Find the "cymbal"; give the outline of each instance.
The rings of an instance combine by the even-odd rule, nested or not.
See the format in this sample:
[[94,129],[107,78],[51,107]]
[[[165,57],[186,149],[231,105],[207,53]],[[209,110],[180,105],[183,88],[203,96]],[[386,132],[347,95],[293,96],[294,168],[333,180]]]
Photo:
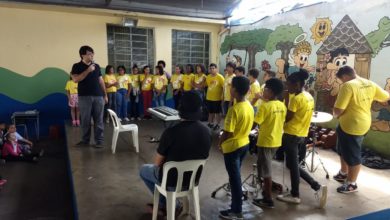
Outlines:
[[313,113],[313,117],[312,115],[311,122],[314,123],[322,123],[331,121],[333,118],[334,117],[330,114],[325,112],[320,112],[316,111],[314,112]]

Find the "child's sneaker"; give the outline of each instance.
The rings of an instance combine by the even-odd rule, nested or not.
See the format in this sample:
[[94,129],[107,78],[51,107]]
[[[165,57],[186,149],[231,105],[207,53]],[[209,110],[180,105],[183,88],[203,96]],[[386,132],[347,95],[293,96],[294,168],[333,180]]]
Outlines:
[[290,194],[287,194],[283,195],[278,195],[277,198],[278,200],[289,203],[296,204],[300,204],[301,201],[300,198],[296,197],[294,197]]
[[73,120],[72,123],[73,128],[74,127],[77,126],[76,121],[77,120]]
[[266,199],[262,198],[264,199],[254,199],[252,203],[257,206],[258,206],[262,208],[264,207],[265,208],[274,208],[274,202],[271,200]]
[[130,120],[132,121],[136,118],[133,117],[131,117]]
[[338,175],[334,175],[333,178],[335,180],[339,182],[344,182],[347,178],[347,174],[341,174],[340,171],[336,174]]
[[229,209],[227,210],[220,211],[219,217],[224,218],[222,219],[235,220],[242,220],[244,219],[242,213],[234,213]]
[[324,208],[326,204],[327,198],[327,186],[324,185],[319,188],[321,189],[318,189],[315,193],[315,198],[316,198],[318,202],[319,208]]
[[129,118],[125,117],[124,120],[125,121],[127,122],[130,121]]
[[80,120],[76,120],[76,126],[80,126]]
[[137,120],[140,121],[141,121],[141,117],[137,117]]
[[349,193],[357,192],[358,190],[357,184],[344,183],[343,185],[337,188],[337,192],[342,193],[348,194]]

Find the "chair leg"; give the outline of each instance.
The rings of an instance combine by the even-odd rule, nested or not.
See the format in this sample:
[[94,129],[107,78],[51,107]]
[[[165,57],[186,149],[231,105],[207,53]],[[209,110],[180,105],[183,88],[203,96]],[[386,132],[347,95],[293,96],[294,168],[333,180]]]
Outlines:
[[188,194],[188,196],[184,197],[182,201],[183,203],[183,214],[190,214],[190,201],[189,203],[190,197],[192,195]]
[[167,207],[167,220],[175,220],[175,216],[176,200],[176,193],[174,192],[168,192],[167,195],[167,199],[166,203]]
[[201,219],[200,216],[200,212],[199,195],[199,191],[198,187],[194,187],[193,190],[193,202],[194,206],[195,218],[196,220],[200,220]]
[[115,154],[116,147],[117,141],[119,135],[119,131],[114,130],[113,134],[112,143],[112,147],[111,145],[112,149],[112,153]]
[[152,220],[157,220],[158,211],[159,203],[159,198],[160,194],[157,188],[155,186],[154,193],[153,208],[153,213]]
[[138,128],[137,130],[133,130],[132,135],[133,143],[137,153],[139,153],[139,147],[138,132]]

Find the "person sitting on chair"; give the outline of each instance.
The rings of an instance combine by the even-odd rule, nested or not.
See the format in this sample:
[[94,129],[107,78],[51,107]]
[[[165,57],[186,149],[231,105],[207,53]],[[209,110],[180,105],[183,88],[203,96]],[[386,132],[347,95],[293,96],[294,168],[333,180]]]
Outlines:
[[[202,101],[198,94],[192,90],[183,94],[178,109],[181,120],[180,122],[172,127],[166,129],[161,136],[159,145],[154,160],[154,164],[144,164],[140,170],[140,176],[150,191],[154,193],[155,184],[159,184],[162,180],[163,168],[164,163],[171,161],[181,161],[203,159],[208,158],[212,140],[210,129],[200,122]],[[166,204],[165,197],[160,196],[160,214],[166,215]],[[167,187],[175,187],[176,180],[175,176],[168,175]],[[177,203],[176,212],[177,216],[182,210],[181,204]],[[154,204],[148,204],[148,207],[152,209]],[[183,180],[184,184],[189,181],[189,178]]]

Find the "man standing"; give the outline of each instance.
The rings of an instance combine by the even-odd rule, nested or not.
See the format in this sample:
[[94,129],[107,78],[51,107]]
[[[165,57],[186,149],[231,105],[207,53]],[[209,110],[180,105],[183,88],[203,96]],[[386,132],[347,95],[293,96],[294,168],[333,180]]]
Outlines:
[[[213,63],[211,63],[209,67],[209,73],[210,73],[206,78],[207,92],[206,97],[208,112],[209,110],[208,127],[211,129],[217,130],[221,129],[219,124],[221,119],[221,102],[223,97],[223,93],[224,77],[220,74],[218,73],[217,69],[217,65]],[[216,122],[214,126],[214,121]]]
[[368,132],[371,124],[371,105],[373,101],[385,102],[385,101],[389,100],[389,93],[374,83],[366,79],[357,76],[353,68],[347,66],[343,66],[338,71],[336,75],[343,83],[338,94],[333,111],[335,117],[339,119],[339,125],[336,130],[338,139],[337,144],[337,150],[340,157],[341,168],[338,174],[333,177],[336,180],[345,183],[336,189],[338,193],[349,193],[358,191],[356,181],[360,170],[361,162],[361,148],[365,134]]
[[82,146],[89,145],[91,133],[91,115],[94,122],[94,129],[95,147],[99,148],[103,147],[103,143],[104,139],[103,135],[104,127],[103,120],[104,106],[108,101],[105,85],[102,76],[99,65],[94,63],[93,60],[94,52],[92,48],[88,46],[82,46],[79,51],[81,59],[80,63],[75,63],[72,68],[71,74],[73,81],[78,82],[78,90],[82,135],[82,140],[76,145]]

